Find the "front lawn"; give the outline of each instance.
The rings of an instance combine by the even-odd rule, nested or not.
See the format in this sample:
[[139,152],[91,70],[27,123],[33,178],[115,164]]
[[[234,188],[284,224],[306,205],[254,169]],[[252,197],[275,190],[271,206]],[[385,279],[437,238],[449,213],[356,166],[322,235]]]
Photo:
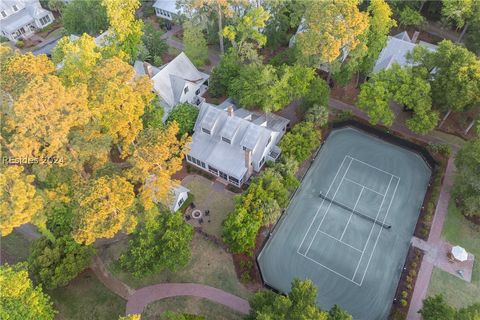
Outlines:
[[174,273],[167,270],[139,279],[121,269],[117,259],[127,246],[127,241],[120,241],[110,246],[102,254],[105,263],[112,274],[133,288],[140,288],[146,286],[160,283],[177,282],[184,283],[188,282],[204,284],[221,289],[241,297],[248,298],[251,294],[237,278],[233,262],[231,255],[227,253],[221,248],[216,245],[199,234],[195,234],[192,243],[192,257],[189,263],[184,269]]
[[[2,252],[2,256],[5,255],[9,263],[12,264],[19,262],[25,261],[28,259],[30,243],[28,239],[18,232],[14,231],[8,235],[4,237],[0,237],[0,247]],[[5,261],[1,261],[2,265]]]
[[174,311],[174,312],[191,314],[201,316],[208,320],[242,320],[244,316],[236,312],[223,305],[212,302],[206,299],[189,296],[181,296],[183,297],[178,297],[163,299],[155,302],[147,306],[146,310],[142,314],[142,320],[157,320],[162,313],[166,311]]
[[442,237],[447,241],[453,245],[458,245],[462,246],[469,252],[475,256],[474,268],[472,276],[472,283],[467,282],[436,268],[434,269],[428,291],[428,295],[443,294],[449,303],[457,307],[464,307],[471,304],[480,302],[480,226],[477,226],[465,219],[456,207],[453,201],[450,201],[449,210],[445,223]]

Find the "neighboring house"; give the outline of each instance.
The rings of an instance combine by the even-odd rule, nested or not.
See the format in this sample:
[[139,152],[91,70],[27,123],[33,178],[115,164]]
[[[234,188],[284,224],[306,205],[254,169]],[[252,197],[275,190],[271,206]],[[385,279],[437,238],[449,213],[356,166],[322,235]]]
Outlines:
[[175,0],[158,0],[153,4],[153,8],[155,9],[156,16],[165,19],[169,21],[171,21],[176,17],[181,14],[182,14],[182,10],[181,7],[177,8],[177,1]]
[[49,11],[42,8],[38,0],[0,0],[0,27],[1,35],[12,41],[17,41],[21,39],[25,39],[32,35],[36,31],[45,27],[54,21],[54,15]]
[[228,99],[218,106],[214,106],[205,102],[200,106],[200,111],[195,126],[189,153],[186,158],[188,162],[220,178],[229,183],[239,187],[250,178],[253,172],[259,172],[267,160],[275,161],[279,156],[281,151],[277,144],[285,133],[289,120],[274,114],[262,114],[235,107],[231,100]]
[[171,204],[170,208],[173,212],[177,212],[175,211],[179,210],[183,203],[187,200],[188,196],[188,194],[190,191],[189,189],[181,185],[178,186],[171,191],[173,200]]
[[198,106],[204,101],[203,95],[208,88],[208,83],[209,75],[198,70],[183,52],[174,59],[168,63],[158,68],[144,62],[136,61],[134,65],[137,75],[141,75],[145,74],[149,76],[153,82],[154,90],[159,96],[161,103],[165,110],[164,119],[165,121],[171,111],[177,104],[186,102]]
[[[54,48],[62,38],[59,38],[31,52],[35,55],[44,54],[45,54],[50,57]],[[107,30],[95,38],[95,44],[99,47],[103,47],[103,46],[108,44],[108,39],[109,31]],[[76,35],[73,34],[69,36],[71,42],[78,40],[80,37]]]
[[389,36],[386,45],[381,52],[379,56],[373,69],[373,74],[382,70],[389,69],[393,64],[397,64],[403,67],[406,66],[411,65],[407,60],[407,54],[413,51],[417,45],[423,46],[430,51],[436,51],[437,46],[426,42],[420,41],[416,44],[414,38],[413,40],[409,37],[408,33],[404,31],[394,36]]

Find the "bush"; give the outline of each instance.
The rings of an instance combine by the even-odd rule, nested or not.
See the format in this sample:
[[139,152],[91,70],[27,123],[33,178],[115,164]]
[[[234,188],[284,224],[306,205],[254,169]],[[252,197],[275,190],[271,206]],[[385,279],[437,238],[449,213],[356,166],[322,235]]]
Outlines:
[[399,17],[399,19],[400,25],[416,27],[422,26],[425,21],[425,18],[417,11],[408,6],[407,6],[400,12]]
[[350,120],[353,118],[353,112],[350,110],[342,110],[336,114],[336,121],[340,122]]
[[9,41],[9,39],[8,38],[4,36],[0,36],[0,43],[4,43]]
[[403,299],[400,300],[400,304],[402,307],[406,307],[408,304],[407,300]]
[[450,145],[446,144],[442,144],[440,143],[438,144],[434,143],[427,146],[428,151],[432,152],[433,153],[437,153],[448,157],[451,155],[452,151]]
[[402,291],[401,294],[402,298],[406,299],[408,296],[408,292],[406,291]]
[[158,66],[159,66],[163,65],[163,61],[161,57],[162,56],[154,56],[153,59],[153,65]]
[[20,48],[24,48],[25,44],[23,40],[18,40],[16,43],[16,47],[22,49]]
[[293,129],[284,136],[279,145],[282,150],[284,156],[287,157],[292,158],[299,162],[306,160],[319,145],[321,138],[320,132],[314,128],[313,124],[309,122],[302,122],[297,124]]
[[240,281],[245,284],[245,283],[249,283],[251,281],[251,277],[249,273],[250,272],[243,272],[240,277]]
[[330,93],[330,89],[327,83],[323,79],[316,77],[311,83],[308,91],[303,98],[302,103],[304,110],[307,110],[311,108],[315,105],[324,106],[328,106],[328,101]]

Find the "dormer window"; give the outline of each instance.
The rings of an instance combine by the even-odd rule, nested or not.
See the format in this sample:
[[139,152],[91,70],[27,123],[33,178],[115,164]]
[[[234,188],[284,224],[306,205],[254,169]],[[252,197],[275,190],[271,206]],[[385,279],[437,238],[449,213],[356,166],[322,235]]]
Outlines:
[[12,6],[12,7],[14,11],[18,11],[18,7],[15,5]]
[[5,11],[1,11],[1,14],[3,18],[7,17],[7,15]]
[[230,144],[231,144],[231,140],[225,137],[222,137],[222,140],[227,143]]
[[210,135],[211,133],[211,131],[207,129],[202,127],[202,131],[205,133]]
[[186,94],[189,90],[188,86],[187,85],[184,89],[184,94]]

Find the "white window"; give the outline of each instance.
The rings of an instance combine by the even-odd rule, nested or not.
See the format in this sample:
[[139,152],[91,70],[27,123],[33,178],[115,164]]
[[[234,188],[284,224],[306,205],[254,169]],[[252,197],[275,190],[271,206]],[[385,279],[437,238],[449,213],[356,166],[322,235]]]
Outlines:
[[5,11],[1,11],[2,18],[3,17],[7,17],[7,15]]
[[12,7],[14,11],[18,11],[18,7],[15,5],[12,6]]
[[202,127],[202,130],[204,133],[211,134],[211,131],[207,129]]
[[49,16],[48,15],[43,17],[40,20],[41,25],[44,25],[50,22],[51,21]]

